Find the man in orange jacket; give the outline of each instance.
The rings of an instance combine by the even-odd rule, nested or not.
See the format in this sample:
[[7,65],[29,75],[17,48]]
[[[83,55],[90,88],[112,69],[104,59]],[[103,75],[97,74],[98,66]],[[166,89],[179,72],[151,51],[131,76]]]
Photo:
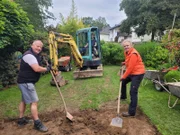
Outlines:
[[137,51],[138,50],[134,49],[132,42],[127,40],[124,40],[122,43],[124,50],[125,62],[122,63],[126,66],[126,70],[122,77],[121,76],[120,81],[122,81],[121,99],[122,100],[127,98],[126,95],[126,87],[127,83],[131,82],[130,90],[130,94],[131,100],[129,105],[129,109],[128,112],[121,113],[123,117],[135,116],[136,112],[136,110],[138,99],[138,89],[141,82],[145,73],[145,67],[143,63],[142,59],[140,55]]

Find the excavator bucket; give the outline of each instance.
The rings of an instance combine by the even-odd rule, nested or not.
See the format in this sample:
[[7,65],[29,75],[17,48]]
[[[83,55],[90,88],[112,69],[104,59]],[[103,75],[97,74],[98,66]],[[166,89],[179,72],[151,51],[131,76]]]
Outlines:
[[[66,80],[65,80],[63,76],[62,77],[60,70],[57,74],[56,76],[55,74],[55,78],[57,82],[60,87],[65,85],[69,82]],[[51,85],[55,86],[56,85],[53,78],[52,79],[50,83]]]
[[82,70],[78,69],[73,72],[74,78],[74,79],[83,78],[98,77],[104,76],[103,75],[103,70],[102,63],[101,65],[96,68],[98,69],[92,69]]

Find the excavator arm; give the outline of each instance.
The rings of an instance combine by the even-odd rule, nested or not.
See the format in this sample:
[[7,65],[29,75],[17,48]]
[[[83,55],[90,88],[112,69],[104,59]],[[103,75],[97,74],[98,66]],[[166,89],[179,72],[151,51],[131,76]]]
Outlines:
[[53,64],[51,65],[53,65],[53,69],[57,71],[58,71],[58,52],[59,44],[68,45],[69,45],[73,56],[75,61],[76,65],[81,68],[83,64],[83,59],[79,51],[75,41],[74,40],[72,36],[68,34],[58,33],[51,31],[49,33],[49,47],[50,55],[50,59]]

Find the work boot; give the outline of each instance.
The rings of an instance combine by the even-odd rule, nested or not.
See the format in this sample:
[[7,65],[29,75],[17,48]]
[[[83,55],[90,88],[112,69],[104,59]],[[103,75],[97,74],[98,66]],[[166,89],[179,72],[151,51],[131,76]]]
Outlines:
[[48,130],[48,128],[42,124],[43,123],[39,120],[35,120],[34,123],[34,129],[35,129],[42,132],[47,132]]
[[24,117],[20,118],[19,118],[17,123],[19,127],[21,127],[29,123],[31,123],[31,120],[28,120]]
[[130,114],[127,112],[123,112],[122,115],[124,117],[135,117],[135,115]]

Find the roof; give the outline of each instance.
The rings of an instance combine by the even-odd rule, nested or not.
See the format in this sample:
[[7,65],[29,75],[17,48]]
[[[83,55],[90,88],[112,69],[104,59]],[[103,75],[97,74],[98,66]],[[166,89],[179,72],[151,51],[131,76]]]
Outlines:
[[100,34],[104,34],[109,35],[110,30],[109,32],[110,26],[105,26],[105,28],[104,26],[100,32]]
[[116,28],[120,27],[121,24],[116,24],[115,26],[110,28],[110,30],[112,30]]

